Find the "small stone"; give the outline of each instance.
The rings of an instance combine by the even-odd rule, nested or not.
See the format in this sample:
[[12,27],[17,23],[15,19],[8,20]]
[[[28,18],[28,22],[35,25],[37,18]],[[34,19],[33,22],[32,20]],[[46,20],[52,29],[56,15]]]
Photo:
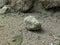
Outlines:
[[52,45],[53,45],[53,43],[49,44]]
[[6,11],[10,8],[6,6],[2,7],[0,10],[0,14],[2,14],[6,13]]
[[41,12],[42,10],[47,9],[52,9],[50,8],[55,9],[53,8],[57,9],[55,10],[60,9],[60,0],[35,0],[35,5],[34,3],[33,11]]
[[39,21],[33,16],[27,16],[24,20],[26,26],[25,27],[29,30],[37,30],[41,29],[41,25]]

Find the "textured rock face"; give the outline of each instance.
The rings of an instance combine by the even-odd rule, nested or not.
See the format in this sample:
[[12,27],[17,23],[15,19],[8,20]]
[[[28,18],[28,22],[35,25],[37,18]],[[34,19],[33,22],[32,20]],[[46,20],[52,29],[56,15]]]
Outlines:
[[7,5],[5,4],[9,1],[7,0],[0,0],[0,8],[5,5]]
[[16,11],[27,12],[33,8],[31,7],[34,7],[33,10],[38,10],[50,8],[57,6],[60,6],[60,0],[0,0],[0,8],[4,6],[5,4],[6,6],[8,2],[9,6],[10,4],[13,10],[14,9]]
[[44,0],[46,1],[42,1],[41,4],[42,4],[44,8],[49,8],[57,6],[60,6],[60,0]]
[[25,27],[29,30],[37,30],[41,29],[41,27],[40,23],[36,18],[32,16],[29,16],[25,18],[24,21],[26,25]]
[[34,10],[38,10],[51,8],[54,7],[60,6],[60,0],[37,0],[36,2],[35,0],[34,9]]
[[13,0],[15,1],[11,0],[10,0],[11,4],[14,9],[18,11],[19,10],[23,12],[24,11],[26,11],[30,9],[33,5],[33,0]]
[[8,12],[7,11],[11,8],[6,5],[4,6],[0,9],[0,14],[4,14]]

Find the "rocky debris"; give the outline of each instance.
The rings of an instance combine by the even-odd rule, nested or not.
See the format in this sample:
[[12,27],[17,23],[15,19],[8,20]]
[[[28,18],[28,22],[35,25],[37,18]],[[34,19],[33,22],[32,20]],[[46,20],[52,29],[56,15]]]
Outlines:
[[43,10],[41,9],[45,10],[43,9],[48,9],[52,8],[55,9],[52,7],[56,7],[55,10],[58,6],[59,8],[60,9],[59,5],[60,7],[60,0],[13,0],[15,1],[11,0],[0,0],[0,8],[1,8],[5,5],[10,5],[12,8],[12,12],[24,12],[35,11],[39,11],[39,12]]
[[0,14],[3,14],[8,12],[9,11],[7,10],[11,8],[9,7],[6,5],[0,9]]
[[60,6],[60,0],[16,0],[12,1],[14,0],[9,0],[10,4],[14,10],[14,11],[19,12],[29,12],[30,10],[35,11],[39,11],[39,12],[43,10],[41,9],[45,10],[43,9],[48,9],[52,8],[55,9],[52,7],[56,7],[56,8]]
[[31,9],[33,5],[34,0],[13,0],[15,1],[11,0],[10,0],[12,8],[16,11],[26,12],[27,11]]
[[41,25],[39,21],[33,16],[27,16],[24,20],[24,21],[26,25],[25,27],[29,30],[37,30],[41,29]]

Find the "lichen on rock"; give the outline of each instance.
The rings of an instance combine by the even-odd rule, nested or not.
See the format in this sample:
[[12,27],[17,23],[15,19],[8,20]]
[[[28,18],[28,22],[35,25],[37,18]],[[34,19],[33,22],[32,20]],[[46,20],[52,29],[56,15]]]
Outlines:
[[29,30],[37,30],[41,29],[41,25],[39,21],[33,16],[27,16],[24,20],[26,26],[25,27]]

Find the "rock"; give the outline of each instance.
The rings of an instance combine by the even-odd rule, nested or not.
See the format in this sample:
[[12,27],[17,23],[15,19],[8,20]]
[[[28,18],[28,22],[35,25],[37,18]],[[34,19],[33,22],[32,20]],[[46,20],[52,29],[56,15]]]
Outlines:
[[40,10],[44,9],[42,10],[47,9],[55,7],[60,7],[60,0],[36,0],[34,6],[33,10],[36,11],[42,11]]
[[15,1],[12,0],[10,1],[12,6],[15,11],[18,11],[25,12],[32,8],[34,0],[13,0]]
[[35,0],[34,6],[32,10],[35,11],[39,12],[43,9],[44,9],[40,1],[42,0]]
[[24,20],[24,21],[26,25],[25,27],[29,30],[37,30],[41,29],[41,26],[39,21],[33,16],[27,16]]
[[0,9],[0,14],[2,14],[6,13],[9,8],[9,7],[5,5],[5,6]]
[[58,6],[60,6],[60,0],[46,0],[41,2],[44,8],[50,8]]
[[0,8],[7,4],[8,0],[0,0]]

